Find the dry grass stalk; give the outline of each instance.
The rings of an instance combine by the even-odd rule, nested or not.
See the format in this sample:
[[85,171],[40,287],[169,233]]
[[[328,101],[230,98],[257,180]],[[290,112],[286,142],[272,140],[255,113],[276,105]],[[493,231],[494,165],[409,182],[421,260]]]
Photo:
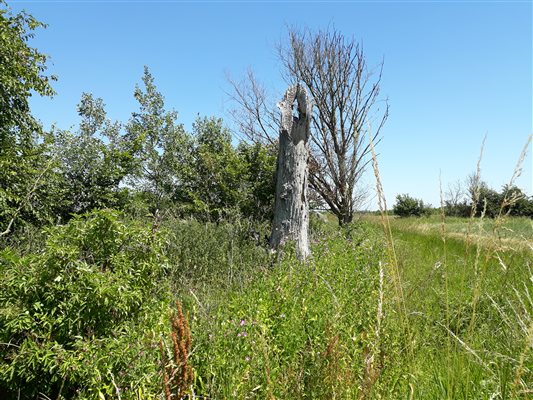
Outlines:
[[[373,141],[371,136],[369,145],[370,144],[372,163],[374,173],[376,180],[376,187],[378,198],[378,203],[380,211],[382,224],[387,242],[387,248],[389,259],[389,264],[392,269],[392,274],[396,296],[396,301],[398,309],[402,317],[405,329],[409,338],[411,337],[410,332],[410,327],[408,319],[407,312],[401,279],[399,271],[398,262],[393,239],[391,227],[387,211],[386,201],[381,181],[381,178]],[[409,345],[408,349],[411,354],[412,351],[411,346]]]
[[163,387],[166,400],[177,399],[182,399],[186,397],[193,380],[193,372],[192,367],[189,362],[189,358],[191,347],[191,339],[190,330],[187,318],[184,316],[180,300],[176,301],[177,312],[171,318],[171,323],[172,329],[171,333],[172,347],[172,359],[168,359],[164,347],[163,340],[160,341],[160,349],[162,357],[163,369]]
[[381,262],[379,262],[379,293],[377,310],[376,319],[376,326],[375,330],[376,342],[380,343],[382,321],[384,316],[383,312],[384,290],[384,272],[383,267]]
[[[446,302],[446,325],[449,329],[450,323],[449,297],[448,278],[447,248],[446,245],[446,230],[445,209],[444,198],[442,188],[442,180],[440,176],[439,177],[440,204],[440,212],[441,224],[440,229],[441,235],[441,239],[443,243],[443,259],[442,264],[444,271],[444,278]],[[450,353],[450,344],[448,339],[447,343],[448,349],[448,356]]]
[[[474,263],[474,272],[475,278],[472,301],[471,304],[472,311],[468,329],[469,337],[471,338],[473,333],[473,329],[475,325],[476,314],[477,310],[477,304],[481,295],[481,290],[483,278],[483,273],[486,269],[480,270],[480,263],[481,253],[482,247],[480,243],[479,244],[480,239],[478,239],[476,245],[476,253]],[[487,201],[485,198],[482,212],[478,222],[478,233],[477,237],[482,238],[483,223],[486,213],[487,205]]]
[[[512,208],[521,198],[513,189],[516,179],[522,174],[522,165],[527,155],[533,135],[529,135],[528,139],[521,152],[499,208],[499,211],[492,225],[492,240],[485,246],[485,267],[491,257],[497,259],[504,272],[508,269],[498,253],[506,251],[500,231]],[[518,365],[515,370],[515,376],[513,384],[513,395],[529,390],[522,380],[522,375],[527,369],[524,364],[533,345],[533,324],[522,321],[519,313],[509,302],[519,325],[525,337],[525,346],[519,357]],[[479,271],[479,264],[481,245],[481,241],[478,239],[474,266],[476,279],[472,301],[472,313],[468,330],[471,338],[474,330],[476,315],[476,307],[481,295],[483,277],[486,267]],[[467,250],[470,242],[471,222],[477,213],[476,206],[480,198],[480,161],[479,159],[475,180],[476,184],[469,227],[467,234]],[[478,222],[478,238],[482,238],[483,224],[488,201],[484,198],[484,207]],[[489,295],[489,298],[502,317],[503,322],[511,328],[511,321],[509,317]],[[476,354],[456,337],[460,342],[471,354]],[[521,296],[517,294],[524,311],[528,309],[522,302]],[[530,317],[526,311],[525,315]],[[529,294],[526,286],[526,293]],[[483,151],[483,145],[480,157]]]
[[363,351],[364,363],[364,368],[360,394],[359,395],[359,400],[363,400],[369,398],[373,387],[377,381],[380,376],[384,366],[384,355],[382,351],[375,353],[373,348],[372,350],[370,346],[366,346]]
[[522,375],[526,369],[525,362],[529,353],[533,347],[533,321],[531,321],[529,325],[527,334],[525,339],[524,348],[520,355],[519,362],[515,372],[515,376],[513,386],[513,390],[516,392],[521,385],[524,391],[528,391],[530,390],[522,379]]
[[522,174],[522,165],[527,155],[532,139],[533,135],[529,135],[528,139],[521,152],[509,183],[507,184],[503,199],[497,216],[493,225],[493,237],[498,239],[498,244],[501,244],[501,236],[499,233],[506,218],[510,213],[512,208],[517,202],[523,198],[523,194],[518,194],[516,191],[512,190],[518,177]]
[[491,369],[483,360],[473,348],[472,348],[464,341],[452,331],[450,330],[445,326],[439,322],[437,321],[436,323],[446,330],[450,336],[454,338],[469,354],[471,354],[478,363],[481,366],[488,372],[492,375],[494,375],[494,373]]
[[[525,372],[530,373],[531,364],[530,361],[530,354],[533,347],[533,316],[530,311],[533,310],[533,299],[529,291],[527,284],[524,284],[524,288],[523,292],[519,292],[515,287],[514,291],[519,301],[520,307],[513,307],[511,306],[514,316],[515,323],[519,326],[521,331],[524,335],[524,347],[520,354],[514,377],[513,388],[513,393],[519,393],[523,392],[531,394],[532,388],[528,387],[528,383],[523,381],[522,376]],[[530,270],[530,275],[529,279],[533,284],[533,275]]]
[[329,327],[326,327],[326,335],[330,337],[323,353],[324,360],[323,381],[325,384],[327,398],[335,398],[339,387],[340,388],[345,387],[347,382],[350,382],[346,378],[344,371],[342,360],[343,352],[339,347],[340,334],[331,335]]

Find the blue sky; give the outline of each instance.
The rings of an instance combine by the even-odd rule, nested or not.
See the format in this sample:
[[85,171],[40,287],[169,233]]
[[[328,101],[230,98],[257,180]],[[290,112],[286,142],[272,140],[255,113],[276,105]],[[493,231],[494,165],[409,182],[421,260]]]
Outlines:
[[[50,26],[39,31],[31,44],[51,57],[50,71],[58,76],[53,99],[32,98],[32,111],[47,127],[53,122],[63,129],[77,123],[76,106],[83,91],[104,99],[110,118],[126,121],[137,106],[133,97],[134,85],[140,81],[144,65],[148,65],[169,107],[178,111],[180,120],[189,130],[197,114],[223,117],[230,126],[227,74],[238,80],[250,66],[274,96],[281,97],[284,87],[275,50],[276,44],[284,40],[287,25],[321,30],[330,25],[363,43],[369,65],[377,65],[384,59],[382,94],[390,103],[390,116],[382,132],[382,141],[378,147],[381,173],[389,207],[398,193],[408,193],[434,205],[439,204],[439,174],[445,188],[448,183],[463,179],[475,169],[483,136],[488,135],[481,165],[483,178],[496,190],[509,181],[521,150],[532,131],[532,2],[420,1],[401,2],[327,1],[316,2],[242,1],[225,2],[152,1],[9,1],[14,11],[24,9]],[[524,172],[517,184],[532,195],[533,163],[530,153],[524,164]],[[373,185],[372,175],[368,173],[365,184]]]

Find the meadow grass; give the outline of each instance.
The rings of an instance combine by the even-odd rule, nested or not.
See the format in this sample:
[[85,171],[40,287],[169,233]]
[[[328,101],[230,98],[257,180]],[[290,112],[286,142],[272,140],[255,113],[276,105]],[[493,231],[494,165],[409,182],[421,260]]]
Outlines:
[[[25,260],[42,275],[48,272],[29,261],[49,257],[50,251],[62,263],[79,256],[98,265],[103,243],[118,253],[110,259],[122,267],[134,247],[130,240],[116,246],[116,238],[142,230],[137,239],[151,243],[157,238],[153,267],[159,272],[157,285],[162,297],[153,306],[149,299],[142,300],[143,318],[131,322],[123,335],[116,332],[105,341],[112,347],[100,348],[98,338],[86,337],[83,343],[96,349],[89,352],[95,365],[88,363],[83,349],[72,349],[72,365],[92,373],[78,378],[82,389],[75,398],[92,398],[89,394],[122,399],[166,398],[173,392],[195,399],[527,399],[531,394],[533,378],[532,342],[533,328],[531,248],[509,246],[480,233],[490,221],[445,221],[439,230],[437,219],[394,219],[358,218],[356,223],[341,227],[327,218],[313,217],[311,225],[312,257],[307,264],[298,261],[290,244],[280,254],[271,252],[260,238],[267,228],[242,221],[207,224],[192,220],[162,220],[156,237],[151,223],[137,221],[130,227],[113,214],[108,217],[117,227],[90,249],[85,244],[93,242],[94,215],[64,227],[55,247]],[[140,289],[124,291],[123,279],[135,279],[137,272],[121,269],[90,274],[108,278],[106,293],[136,298]],[[165,308],[174,309],[174,300],[180,299],[179,323],[165,323]],[[470,225],[470,235],[450,236],[446,230],[457,224]],[[19,277],[23,288],[36,280],[14,267],[8,270]],[[129,261],[134,267],[145,256],[146,248],[140,245]],[[73,278],[66,287],[73,292],[71,302],[83,282]],[[79,236],[87,238],[80,254],[70,243]],[[43,355],[46,368],[66,368],[59,358],[52,363]],[[499,226],[521,226],[528,221],[508,219]],[[63,280],[47,281],[53,290],[63,287]],[[61,326],[63,316],[53,314],[49,318]],[[5,269],[16,254],[6,253]],[[97,317],[109,318],[106,305]],[[416,227],[431,222],[431,229]],[[27,362],[38,363],[31,353]],[[175,371],[188,378],[179,381]],[[160,347],[163,360],[157,361]]]
[[[531,251],[524,247],[517,249],[506,246],[490,247],[491,241],[482,236],[476,238],[474,244],[468,244],[466,237],[448,236],[445,241],[438,229],[438,223],[434,221],[432,229],[427,229],[428,222],[423,219],[395,219],[391,221],[391,229],[395,242],[402,282],[406,292],[405,301],[414,342],[413,371],[415,398],[503,398],[526,397],[531,388],[531,357],[529,349],[531,318],[533,310],[530,295],[532,287]],[[527,358],[527,373],[517,380],[517,373]],[[464,229],[468,222],[454,220],[452,226]],[[521,226],[525,222],[519,219],[508,224]],[[495,222],[480,222],[486,226]]]
[[385,366],[389,364],[395,354],[393,337],[382,335],[389,322],[383,320],[384,310],[390,309],[383,303],[384,281],[380,277],[380,255],[383,251],[379,236],[373,229],[360,225],[347,230],[324,226],[314,232],[313,239],[314,258],[307,264],[300,263],[288,248],[283,258],[272,263],[254,278],[228,289],[201,291],[185,299],[192,314],[191,327],[195,345],[192,356],[196,374],[195,395],[213,398],[296,398],[363,398],[370,394]]
[[[477,236],[469,244],[465,237],[444,236],[437,227],[416,229],[417,224],[439,224],[435,219],[391,219],[390,226],[399,276],[395,278],[390,259],[389,242],[374,219],[363,218],[357,223],[341,228],[326,219],[315,219],[312,225],[313,257],[307,265],[298,262],[288,247],[282,258],[274,257],[264,248],[247,240],[239,241],[243,231],[230,226],[189,226],[189,230],[199,229],[205,236],[219,239],[204,240],[195,253],[188,254],[189,274],[178,293],[189,313],[193,343],[191,361],[194,369],[193,398],[324,399],[410,398],[417,399],[485,399],[528,398],[532,380],[530,347],[532,306],[531,295],[531,251],[525,248],[491,247]],[[202,268],[189,269],[202,261],[203,254],[210,254],[208,270],[216,267],[216,277],[204,283]],[[232,241],[234,251],[242,255],[237,262],[231,262]],[[397,282],[401,285],[402,303],[397,302]],[[468,224],[466,220],[453,220],[453,225]],[[527,221],[519,220],[507,224],[520,226]]]
[[[525,217],[509,217],[501,221],[497,221],[487,218],[480,221],[476,221],[476,227],[473,234],[480,239],[479,243],[483,245],[495,239],[500,240],[500,245],[515,248],[527,249],[533,242],[533,219]],[[411,231],[431,235],[439,235],[441,231],[441,217],[438,215],[430,215],[432,216],[419,218],[414,217],[406,218],[391,217],[392,224],[396,231]],[[458,239],[465,239],[468,233],[470,222],[468,218],[454,217],[446,217],[444,222],[445,224],[445,232],[448,237]],[[365,215],[362,218],[370,222],[377,222],[379,216]],[[494,230],[498,229],[496,236]]]
[[[209,262],[218,268],[215,280],[209,275],[207,290],[191,289],[181,292],[192,313],[191,329],[196,344],[192,357],[196,373],[193,396],[213,398],[346,399],[395,398],[424,399],[494,399],[527,398],[532,393],[533,371],[532,359],[533,315],[531,259],[533,231],[530,219],[509,218],[502,213],[492,220],[481,218],[446,218],[444,214],[427,218],[390,219],[383,194],[377,160],[373,157],[381,217],[366,216],[350,226],[339,228],[328,218],[317,218],[312,225],[313,257],[308,264],[299,263],[291,252],[272,257],[248,248],[238,263],[228,263],[228,246],[217,246],[220,262],[210,256]],[[250,242],[234,240],[232,230],[222,243],[240,243],[246,248]],[[252,267],[255,254],[262,254],[259,264]],[[189,281],[195,286],[203,280],[193,279]],[[198,250],[196,254],[209,254],[208,250]]]

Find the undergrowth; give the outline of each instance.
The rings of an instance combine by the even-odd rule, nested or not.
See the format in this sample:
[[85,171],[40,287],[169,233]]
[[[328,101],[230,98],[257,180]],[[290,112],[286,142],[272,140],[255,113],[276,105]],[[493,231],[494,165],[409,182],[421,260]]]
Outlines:
[[[114,211],[98,211],[74,218],[69,224],[38,232],[29,232],[0,252],[0,397],[28,399],[45,398],[70,399],[162,399],[166,398],[215,399],[486,399],[525,399],[532,393],[532,289],[531,248],[511,246],[485,227],[524,225],[512,220],[487,222],[481,219],[445,222],[438,228],[416,228],[428,219],[384,220],[389,233],[384,235],[375,219],[365,220],[340,228],[323,216],[313,216],[311,236],[313,257],[306,265],[299,262],[288,245],[281,255],[270,252],[264,240],[269,227],[245,221],[210,223],[176,219],[133,221]],[[171,314],[176,298],[180,300],[178,314]],[[463,237],[448,234],[459,230],[467,232]],[[529,235],[522,227],[515,237]]]

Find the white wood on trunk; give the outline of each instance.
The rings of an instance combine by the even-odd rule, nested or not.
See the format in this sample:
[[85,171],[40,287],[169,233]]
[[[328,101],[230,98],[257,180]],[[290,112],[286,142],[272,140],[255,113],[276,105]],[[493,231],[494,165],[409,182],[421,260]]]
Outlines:
[[[281,111],[281,122],[279,142],[279,150],[277,166],[277,175],[275,208],[272,232],[270,243],[273,248],[278,248],[289,240],[295,242],[297,257],[304,260],[310,255],[308,231],[309,227],[309,208],[307,195],[309,150],[308,141],[310,133],[310,120],[312,116],[312,101],[304,87],[296,85],[288,88],[283,99],[278,105]],[[293,114],[293,107],[297,106],[297,112]]]

